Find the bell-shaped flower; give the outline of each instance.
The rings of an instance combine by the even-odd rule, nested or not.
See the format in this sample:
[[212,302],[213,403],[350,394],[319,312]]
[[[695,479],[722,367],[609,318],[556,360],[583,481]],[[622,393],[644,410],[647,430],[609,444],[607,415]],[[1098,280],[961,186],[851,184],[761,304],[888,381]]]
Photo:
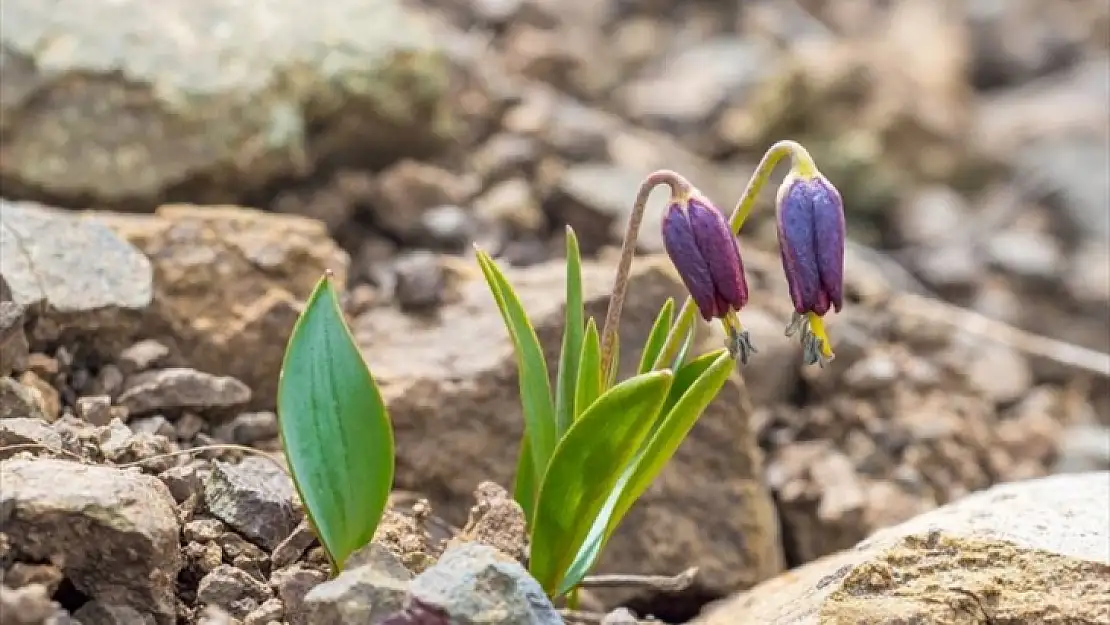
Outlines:
[[787,175],[779,189],[776,204],[777,227],[782,264],[795,310],[792,322],[787,329],[788,337],[801,329],[806,364],[823,364],[833,359],[834,355],[824,326],[823,317],[832,308],[838,312],[842,309],[845,235],[845,219],[842,199],[838,191],[826,178],[816,171],[799,173],[795,171]]
[[750,354],[756,351],[747,333],[741,325],[737,314],[748,301],[748,289],[738,243],[720,211],[707,200],[694,193],[683,197],[673,198],[663,219],[662,232],[665,249],[704,320],[721,319],[729,339],[728,345],[733,356],[746,363]]

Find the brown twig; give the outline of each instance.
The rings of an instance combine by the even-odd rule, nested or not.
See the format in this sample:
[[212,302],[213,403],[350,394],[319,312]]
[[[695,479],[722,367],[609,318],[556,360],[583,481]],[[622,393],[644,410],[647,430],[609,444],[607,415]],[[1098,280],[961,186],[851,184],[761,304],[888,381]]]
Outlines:
[[610,372],[612,367],[617,366],[612,362],[615,343],[628,286],[631,268],[638,240],[638,236],[650,194],[657,186],[664,185],[670,187],[672,198],[689,194],[693,187],[686,178],[676,172],[669,170],[658,170],[648,175],[641,184],[636,196],[622,243],[621,254],[601,336],[601,353],[600,362],[603,381],[611,379]]
[[[152,461],[175,457],[193,455],[210,451],[237,451],[263,457],[269,460],[279,467],[282,471],[288,474],[288,469],[276,458],[267,452],[246,446],[234,444],[212,444],[155,455],[138,460],[125,463],[108,465],[117,468],[128,468],[134,466],[139,466]],[[25,450],[46,450],[67,456],[77,461],[85,461],[83,457],[66,450],[39,443],[25,443],[4,446],[0,446],[0,453]]]
[[583,588],[634,588],[660,592],[674,593],[683,591],[693,585],[698,571],[697,567],[692,567],[675,576],[618,574],[610,575],[600,575],[585,577],[578,585]]

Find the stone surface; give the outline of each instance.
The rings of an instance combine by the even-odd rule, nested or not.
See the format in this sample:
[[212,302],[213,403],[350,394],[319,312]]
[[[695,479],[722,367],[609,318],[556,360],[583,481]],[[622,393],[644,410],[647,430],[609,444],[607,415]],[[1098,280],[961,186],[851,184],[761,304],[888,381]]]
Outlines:
[[[18,304],[13,301],[0,301],[0,375],[7,376],[13,372],[23,370],[26,366],[29,353],[29,345],[24,327],[26,319],[26,306]],[[9,288],[1,284],[3,290]]]
[[338,625],[353,625],[377,622],[394,612],[403,608],[407,597],[408,582],[411,575],[400,569],[406,576],[398,576],[396,570],[366,564],[347,569],[337,577],[315,587],[305,595],[301,609],[293,620],[294,624],[334,623]]
[[273,407],[285,339],[291,331],[303,301],[326,270],[332,270],[338,283],[345,284],[348,256],[330,239],[325,228],[317,222],[290,215],[276,215],[243,208],[220,206],[171,205],[160,207],[152,217],[96,212],[87,217],[104,222],[152,259],[156,284],[153,318],[147,330],[181,354],[189,366],[214,375],[230,375],[250,386],[255,407]]
[[174,622],[175,581],[180,565],[178,550],[178,524],[173,501],[167,489],[156,478],[112,468],[83,465],[67,461],[39,459],[31,460],[11,459],[0,463],[0,474],[4,487],[0,500],[4,530],[17,557],[59,561],[67,578],[85,595],[109,605],[125,606],[155,615],[159,624],[168,625]]
[[202,578],[197,587],[197,600],[200,604],[217,606],[236,618],[243,618],[261,606],[261,604],[272,597],[272,591],[268,586],[242,570],[222,563]]
[[[484,281],[473,275],[459,284],[459,301],[444,306],[437,318],[419,318],[383,308],[374,309],[353,321],[353,330],[388,403],[398,448],[396,487],[427,493],[445,519],[462,526],[475,484],[487,480],[510,484],[522,427],[511,344]],[[674,574],[696,564],[702,570],[699,579],[710,593],[751,585],[783,569],[775,511],[759,476],[762,459],[745,421],[742,385],[734,378],[703,415],[667,468],[632,510],[610,542],[599,568],[602,572]],[[666,259],[644,256],[636,261],[621,329],[623,375],[638,363],[637,345],[642,344],[665,297],[684,294]],[[559,262],[506,272],[532,320],[550,363],[555,361],[561,340],[564,267]],[[609,267],[587,262],[584,267],[584,287],[588,313],[603,319],[612,278]]]
[[141,253],[101,224],[84,222],[72,215],[36,204],[1,200],[0,209],[0,271],[9,299],[36,318],[35,339],[54,340],[63,332],[95,333],[96,339],[106,342],[119,342],[138,330],[142,314],[151,303],[153,291],[151,264]]
[[245,384],[230,376],[218,376],[187,368],[173,368],[144,372],[133,376],[126,381],[123,390],[117,399],[118,403],[127,408],[132,415],[145,415],[153,412],[178,411],[185,409],[225,409],[242,407],[251,400],[251,390]]
[[796,625],[835,622],[877,623],[897,619],[906,622],[1003,622],[1100,623],[1110,616],[1110,474],[1105,471],[1052,477],[999,485],[880,532],[847,551],[823,558],[707,609],[697,625],[727,625],[750,622]]
[[322,161],[354,150],[362,160],[381,164],[406,155],[423,156],[449,140],[455,118],[445,96],[450,77],[441,40],[420,15],[391,0],[314,5],[284,0],[272,6],[234,5],[218,2],[175,2],[162,5],[110,2],[64,4],[62,12],[35,2],[13,1],[8,5],[0,38],[6,51],[4,61],[2,180],[7,188],[86,206],[88,197],[101,206],[146,206],[185,188],[190,196],[228,202],[280,179],[303,174]]
[[302,514],[296,504],[296,491],[288,475],[268,459],[252,456],[237,464],[216,462],[204,486],[204,498],[206,506],[211,513],[267,550],[272,550],[293,531],[301,520]]
[[472,543],[447,550],[435,565],[413,579],[410,590],[412,596],[423,603],[440,608],[450,615],[452,624],[475,625],[493,620],[506,625],[551,625],[564,623],[536,581],[516,562],[488,546]]

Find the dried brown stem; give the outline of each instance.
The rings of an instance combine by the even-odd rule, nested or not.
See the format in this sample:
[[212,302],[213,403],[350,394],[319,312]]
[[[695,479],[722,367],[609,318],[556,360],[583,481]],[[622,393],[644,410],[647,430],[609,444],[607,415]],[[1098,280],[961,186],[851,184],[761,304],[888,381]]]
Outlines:
[[675,576],[618,574],[610,575],[599,575],[586,577],[578,585],[583,588],[632,588],[671,593],[680,592],[687,589],[693,585],[698,571],[697,567],[692,567]]
[[[234,444],[211,444],[202,446],[150,456],[139,460],[126,463],[109,465],[118,468],[126,468],[134,466],[140,466],[151,461],[182,456],[189,456],[210,451],[235,451],[263,457],[277,465],[282,471],[288,474],[288,470],[279,460],[269,453],[251,447]],[[46,450],[64,455],[78,461],[84,461],[82,457],[66,450],[39,443],[26,443],[0,446],[0,454],[11,451],[34,450]]]

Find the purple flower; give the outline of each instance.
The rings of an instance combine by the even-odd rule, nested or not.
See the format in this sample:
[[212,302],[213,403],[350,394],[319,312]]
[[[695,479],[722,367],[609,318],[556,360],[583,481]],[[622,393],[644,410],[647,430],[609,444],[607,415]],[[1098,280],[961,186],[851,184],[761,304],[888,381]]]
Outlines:
[[788,176],[780,188],[777,203],[777,224],[782,264],[795,310],[799,314],[813,313],[819,316],[825,315],[832,306],[839,313],[842,307],[845,224],[843,205],[840,194],[828,180],[819,174],[811,177]]
[[845,218],[841,196],[834,186],[818,172],[810,175],[789,174],[779,189],[776,205],[778,235],[782,264],[795,310],[794,317],[787,329],[788,337],[800,329],[807,364],[823,364],[834,358],[822,317],[832,308],[840,312],[843,302],[843,277],[845,234]]
[[734,357],[746,362],[749,354],[756,351],[739,322],[737,314],[748,301],[748,288],[737,241],[719,210],[703,198],[692,195],[673,199],[663,219],[662,228],[664,247],[704,320],[721,319],[729,338],[729,348]]
[[665,249],[686,287],[697,305],[703,319],[724,318],[731,311],[739,311],[747,303],[748,291],[738,244],[719,210],[701,199],[692,196],[684,205],[672,201],[664,218],[662,230]]

